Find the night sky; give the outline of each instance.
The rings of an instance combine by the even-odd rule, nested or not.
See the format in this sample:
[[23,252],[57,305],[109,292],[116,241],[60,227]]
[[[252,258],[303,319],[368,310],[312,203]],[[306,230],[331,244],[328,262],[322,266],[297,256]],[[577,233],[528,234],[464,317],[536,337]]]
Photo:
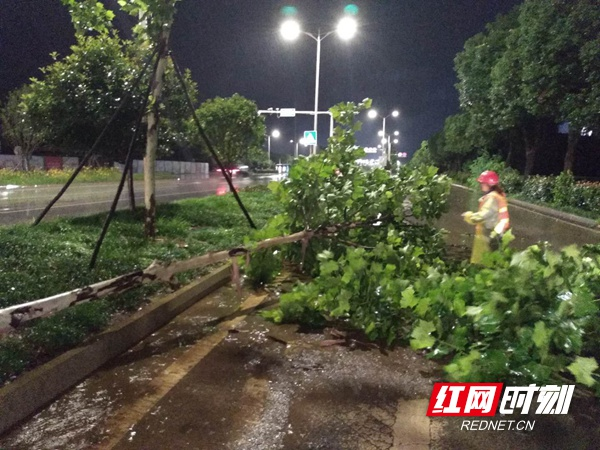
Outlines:
[[[400,151],[414,152],[421,142],[442,127],[445,118],[459,109],[452,60],[467,38],[483,30],[486,23],[513,8],[520,0],[364,0],[352,2],[359,6],[359,32],[352,41],[342,41],[334,34],[322,42],[320,109],[325,109],[340,101],[359,101],[370,96],[377,111],[388,112],[398,108],[401,114],[398,119],[388,118],[387,131],[400,130]],[[179,4],[172,37],[173,54],[181,65],[190,68],[199,87],[201,100],[238,93],[256,101],[260,109],[284,107],[311,110],[314,106],[314,88],[316,43],[305,35],[292,44],[279,38],[280,10],[285,5],[295,5],[304,30],[314,33],[319,27],[323,32],[333,29],[348,2],[333,0],[276,1],[272,0],[182,0]],[[41,76],[38,67],[51,63],[50,52],[56,51],[64,55],[74,40],[68,13],[58,0],[0,0],[0,99],[33,76]],[[298,138],[304,130],[312,129],[312,116],[298,117],[294,119],[267,119],[268,129],[281,129],[282,137],[271,142],[273,152],[289,153],[293,150],[289,140]],[[381,126],[381,120],[372,121],[364,117],[364,130],[359,136],[359,145],[376,145],[376,132]],[[323,144],[328,132],[328,120],[323,118],[318,130]],[[118,17],[117,28],[126,29],[132,23],[132,17]],[[114,7],[116,0],[105,0],[105,5]]]

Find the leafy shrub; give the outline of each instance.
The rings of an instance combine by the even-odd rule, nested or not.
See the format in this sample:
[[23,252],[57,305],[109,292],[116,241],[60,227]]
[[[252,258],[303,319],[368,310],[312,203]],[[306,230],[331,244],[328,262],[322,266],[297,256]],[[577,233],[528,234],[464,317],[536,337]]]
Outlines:
[[[533,246],[525,251],[513,254],[509,252],[493,254],[485,269],[471,267],[454,274],[446,274],[439,270],[414,283],[415,299],[410,305],[419,320],[412,332],[411,346],[416,349],[433,348],[433,355],[455,354],[454,359],[445,369],[453,380],[475,381],[509,380],[520,384],[533,383],[544,384],[569,370],[579,382],[591,386],[596,383],[596,375],[591,376],[597,366],[595,360],[582,356],[586,328],[597,319],[598,309],[595,298],[600,293],[588,282],[600,274],[600,258],[596,255],[581,252],[574,247],[569,247],[558,253],[546,248]],[[589,365],[585,376],[582,372],[585,364]]]
[[505,191],[509,195],[514,195],[518,194],[523,190],[525,179],[516,169],[510,168],[505,168],[500,175],[501,184]]
[[273,281],[276,275],[281,271],[282,265],[281,251],[271,249],[263,249],[252,253],[250,260],[250,264],[245,268],[245,273],[254,289],[258,288]]
[[525,181],[523,185],[522,193],[527,199],[547,203],[552,203],[553,199],[554,180],[552,177],[536,176],[530,176]]
[[17,374],[23,371],[29,363],[31,358],[31,352],[23,341],[23,340],[18,337],[8,337],[0,340],[0,383],[5,380],[7,380],[12,376]]
[[575,180],[572,173],[569,171],[564,171],[554,179],[554,184],[552,192],[553,198],[554,203],[559,206],[572,206],[574,201],[573,196],[573,189],[575,185]]
[[594,213],[600,216],[600,183],[585,182],[581,182],[574,185],[572,191],[572,205],[577,207]]

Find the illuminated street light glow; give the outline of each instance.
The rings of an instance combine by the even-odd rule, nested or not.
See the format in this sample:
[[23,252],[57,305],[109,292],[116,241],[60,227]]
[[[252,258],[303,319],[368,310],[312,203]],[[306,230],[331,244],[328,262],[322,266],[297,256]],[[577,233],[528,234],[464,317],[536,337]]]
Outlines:
[[398,117],[399,115],[399,111],[395,110],[394,110],[391,115],[394,117]]
[[385,138],[384,137],[381,141],[382,145],[384,145],[388,143],[388,140]]
[[398,144],[399,142],[399,140],[398,139],[394,139],[393,142],[394,144]]
[[395,131],[394,132],[394,136],[399,136],[400,132],[397,130]]
[[296,20],[290,19],[283,22],[280,29],[280,33],[285,40],[291,41],[296,40],[299,36],[301,32],[300,24]]
[[359,11],[359,7],[357,5],[353,4],[349,4],[344,8],[344,12],[347,14],[352,15],[357,15]]
[[350,17],[344,17],[339,21],[337,28],[337,32],[340,38],[344,40],[348,40],[354,37],[357,31],[358,26],[357,22],[354,18]]
[[368,117],[371,119],[373,119],[377,117],[378,115],[377,111],[373,109],[372,109],[368,111]]
[[272,131],[271,136],[274,138],[279,138],[281,135],[280,131],[277,129],[276,129]]
[[378,136],[381,137],[385,136],[384,135],[384,132],[381,130],[378,131]]

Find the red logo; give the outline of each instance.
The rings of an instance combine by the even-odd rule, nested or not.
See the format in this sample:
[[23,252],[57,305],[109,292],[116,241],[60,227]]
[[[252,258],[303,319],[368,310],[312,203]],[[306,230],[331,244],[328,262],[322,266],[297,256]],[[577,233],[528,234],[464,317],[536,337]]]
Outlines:
[[496,412],[502,390],[503,383],[435,383],[430,400],[427,416],[494,416]]

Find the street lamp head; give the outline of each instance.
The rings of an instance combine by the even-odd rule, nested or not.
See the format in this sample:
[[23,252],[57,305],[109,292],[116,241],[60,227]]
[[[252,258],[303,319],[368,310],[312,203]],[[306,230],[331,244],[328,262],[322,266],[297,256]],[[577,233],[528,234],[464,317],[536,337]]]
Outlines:
[[301,32],[300,24],[296,20],[288,19],[281,24],[280,31],[282,37],[286,40],[292,41],[298,38]]
[[371,119],[373,119],[377,117],[378,115],[377,111],[374,109],[372,109],[368,111],[368,117]]
[[394,134],[395,136],[399,136],[400,133],[397,129],[395,132],[394,130]]
[[272,131],[271,136],[274,138],[279,138],[281,134],[279,130],[277,129],[276,129]]
[[351,17],[345,16],[347,17],[342,18],[338,24],[337,28],[337,32],[341,39],[348,40],[354,37],[357,31],[358,25],[355,19]]
[[381,137],[385,136],[384,135],[384,134],[383,130],[379,130],[378,132],[378,136]]
[[392,116],[394,117],[398,117],[399,115],[399,111],[395,110],[392,112]]
[[381,141],[382,145],[384,145],[388,143],[388,140],[385,138],[384,137]]
[[399,140],[398,139],[394,139],[393,142],[394,144],[398,144],[399,142]]

